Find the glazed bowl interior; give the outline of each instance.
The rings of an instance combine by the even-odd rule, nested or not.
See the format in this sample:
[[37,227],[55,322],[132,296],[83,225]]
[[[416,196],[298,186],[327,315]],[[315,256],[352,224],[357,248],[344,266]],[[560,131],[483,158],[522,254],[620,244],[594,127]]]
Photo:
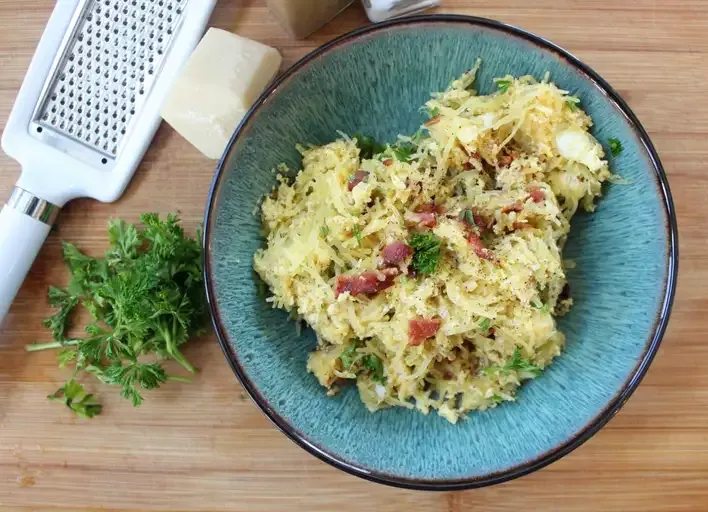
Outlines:
[[[445,489],[486,485],[518,476],[544,465],[572,450],[603,425],[636,387],[656,351],[668,317],[676,272],[675,221],[665,176],[647,136],[625,104],[600,77],[562,50],[525,32],[485,20],[453,16],[417,17],[359,30],[318,50],[291,69],[258,101],[233,138],[216,176],[205,219],[205,270],[214,323],[226,355],[245,387],[264,411],[286,434],[317,456],[349,472],[384,483],[420,488]],[[474,64],[476,57],[483,58],[477,87],[483,94],[492,90],[494,77],[531,74],[540,79],[548,71],[553,82],[580,98],[582,107],[594,120],[593,134],[606,148],[609,137],[621,140],[625,150],[610,164],[627,182],[608,186],[595,214],[577,214],[564,255],[576,264],[567,274],[576,306],[558,322],[568,341],[564,352],[541,377],[522,386],[516,403],[508,403],[452,425],[441,417],[398,408],[369,414],[352,386],[330,398],[306,369],[307,355],[317,345],[314,333],[308,328],[299,337],[286,312],[271,308],[259,291],[259,280],[252,269],[253,254],[264,243],[256,207],[275,183],[274,169],[282,162],[297,170],[301,161],[295,144],[322,144],[338,138],[337,132],[370,134],[383,141],[394,141],[398,134],[413,133],[425,118],[419,109],[433,91],[439,91]]]

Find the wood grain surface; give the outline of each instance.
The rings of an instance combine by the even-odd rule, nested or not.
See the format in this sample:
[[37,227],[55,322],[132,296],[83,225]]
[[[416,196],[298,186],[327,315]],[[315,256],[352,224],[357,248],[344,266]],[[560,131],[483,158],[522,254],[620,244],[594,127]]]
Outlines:
[[[215,166],[163,124],[125,195],[113,205],[89,200],[72,201],[63,211],[58,228],[45,245],[0,332],[0,510],[15,511],[317,511],[546,510],[569,511],[708,511],[708,199],[708,0],[447,0],[438,12],[455,12],[494,18],[528,29],[564,46],[604,76],[626,98],[654,140],[670,178],[679,218],[681,274],[672,320],[658,356],[639,390],[611,423],[577,451],[535,474],[488,489],[455,493],[427,493],[393,489],[359,480],[318,461],[279,433],[243,393],[212,335],[190,345],[185,354],[203,370],[192,384],[171,384],[149,396],[144,406],[135,410],[112,390],[98,388],[105,412],[90,422],[75,419],[66,408],[45,399],[66,376],[52,353],[25,354],[24,344],[48,338],[40,320],[50,312],[45,299],[47,285],[65,282],[66,274],[60,259],[60,239],[70,240],[92,254],[100,254],[106,246],[105,223],[112,216],[134,221],[142,211],[181,211],[188,230],[199,224]],[[287,66],[329,39],[367,23],[362,7],[356,4],[305,42],[291,40],[270,16],[262,0],[219,0],[211,24],[279,48]],[[53,4],[54,0],[0,0],[0,127],[4,124]],[[0,158],[0,197],[7,197],[18,175],[19,165],[3,154]]]

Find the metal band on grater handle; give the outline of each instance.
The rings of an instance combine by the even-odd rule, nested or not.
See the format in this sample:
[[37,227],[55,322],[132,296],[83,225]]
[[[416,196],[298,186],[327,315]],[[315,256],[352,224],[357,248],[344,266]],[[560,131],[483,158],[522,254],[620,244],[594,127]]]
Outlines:
[[175,78],[201,37],[216,0],[58,0],[23,83],[2,139],[3,149],[22,164],[23,170],[10,199],[0,213],[0,322],[6,313],[50,229],[57,212],[68,200],[78,197],[92,197],[105,202],[116,200],[126,187],[160,123],[159,109]]

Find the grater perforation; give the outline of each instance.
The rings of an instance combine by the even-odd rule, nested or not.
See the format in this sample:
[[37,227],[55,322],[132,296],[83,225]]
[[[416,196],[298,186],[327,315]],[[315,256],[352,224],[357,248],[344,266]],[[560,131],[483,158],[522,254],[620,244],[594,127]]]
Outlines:
[[104,163],[117,158],[136,112],[140,110],[154,83],[175,34],[183,20],[187,0],[84,0],[74,25],[72,37],[68,38],[54,64],[55,68],[44,88],[44,92],[33,117],[32,127],[36,137],[46,139],[49,133],[66,137],[100,154],[96,156]]

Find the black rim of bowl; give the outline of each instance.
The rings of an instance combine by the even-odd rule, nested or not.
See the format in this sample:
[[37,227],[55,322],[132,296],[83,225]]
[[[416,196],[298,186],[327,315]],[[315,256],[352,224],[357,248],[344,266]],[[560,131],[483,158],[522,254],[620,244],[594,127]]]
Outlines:
[[[333,40],[310,53],[292,66],[267,88],[246,115],[232,137],[227,148],[218,165],[208,197],[204,220],[203,246],[204,250],[204,277],[208,303],[213,325],[221,347],[235,374],[251,398],[280,430],[297,444],[318,458],[343,471],[368,480],[397,487],[422,490],[457,490],[483,487],[508,481],[538,470],[568,454],[589,439],[615,415],[635,390],[646,373],[657,352],[667,326],[674,298],[678,268],[678,232],[675,211],[667,179],[656,150],[638,119],[617,92],[598,74],[567,51],[546,39],[516,27],[492,20],[469,16],[440,14],[400,18],[359,28]],[[455,480],[413,479],[391,475],[361,467],[341,459],[311,442],[303,433],[299,432],[275,411],[260,393],[243,369],[221,323],[212,285],[209,242],[212,225],[212,213],[221,178],[235,142],[253,115],[281,85],[314,59],[345,43],[356,40],[360,36],[398,25],[439,23],[479,26],[489,28],[523,39],[558,55],[596,85],[624,116],[644,146],[655,170],[658,188],[663,200],[667,218],[668,264],[664,296],[660,310],[656,316],[653,336],[648,342],[641,359],[628,379],[615,396],[600,413],[571,438],[533,459],[502,471],[481,476]]]

